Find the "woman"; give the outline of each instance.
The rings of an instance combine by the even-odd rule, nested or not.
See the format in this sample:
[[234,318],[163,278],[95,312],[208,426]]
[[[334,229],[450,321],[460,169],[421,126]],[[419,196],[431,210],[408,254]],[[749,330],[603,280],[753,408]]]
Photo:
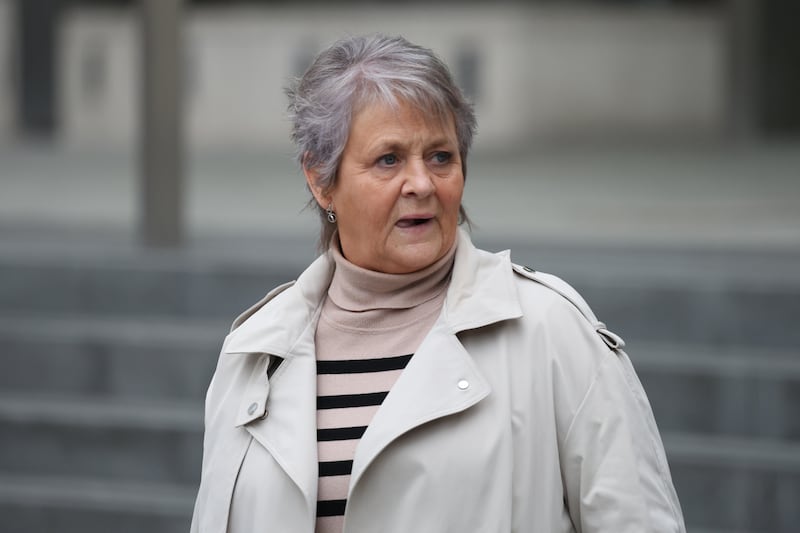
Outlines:
[[237,319],[225,342],[207,398],[203,469],[192,529],[201,532],[599,532],[684,532],[682,517],[650,406],[617,337],[596,320],[581,298],[564,281],[512,264],[508,253],[492,254],[476,249],[459,224],[465,217],[461,204],[467,155],[475,128],[474,113],[434,53],[397,37],[350,37],[323,51],[289,94],[294,136],[308,185],[321,217],[323,254],[293,283],[280,286]]

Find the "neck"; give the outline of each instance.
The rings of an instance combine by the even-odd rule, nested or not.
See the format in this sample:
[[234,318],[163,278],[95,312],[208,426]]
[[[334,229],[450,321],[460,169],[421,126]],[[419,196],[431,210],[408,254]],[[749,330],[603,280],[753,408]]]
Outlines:
[[453,263],[456,248],[455,243],[442,258],[420,271],[407,274],[390,274],[368,270],[351,263],[342,255],[337,239],[333,238],[329,251],[335,263],[335,271],[328,292],[328,297],[335,305],[343,310],[358,312],[381,309],[410,309],[436,297],[445,289]]

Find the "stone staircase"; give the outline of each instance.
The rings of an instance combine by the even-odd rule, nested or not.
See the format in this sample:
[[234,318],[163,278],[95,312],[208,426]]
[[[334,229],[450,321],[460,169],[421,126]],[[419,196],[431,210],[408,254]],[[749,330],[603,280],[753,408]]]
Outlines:
[[[0,384],[0,531],[25,532],[187,532],[200,471],[203,396],[216,362],[218,351],[231,319],[276,284],[295,277],[313,255],[313,244],[306,240],[201,244],[181,251],[143,251],[110,236],[41,239],[0,236],[0,338],[3,346]],[[628,340],[629,352],[648,392],[660,426],[690,531],[772,533],[793,531],[800,518],[800,400],[800,329],[793,323],[800,314],[800,255],[782,252],[760,253],[695,250],[641,250],[521,244],[513,247],[515,261],[564,276],[580,290],[604,322]],[[282,250],[279,259],[265,250]]]
[[278,282],[297,276],[286,264],[227,261],[225,253],[213,256],[180,252],[146,252],[108,241],[86,243],[82,238],[67,238],[65,242],[38,243],[27,239],[5,239],[0,247],[0,337],[4,345],[0,386],[0,532],[187,532],[202,460],[202,401],[223,339],[234,316]]

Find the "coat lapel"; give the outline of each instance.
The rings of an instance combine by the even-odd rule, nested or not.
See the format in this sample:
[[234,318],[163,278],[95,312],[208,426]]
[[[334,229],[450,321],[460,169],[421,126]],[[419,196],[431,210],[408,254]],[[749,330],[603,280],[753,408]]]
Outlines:
[[[294,285],[264,300],[261,307],[255,311],[230,334],[223,357],[260,357],[242,391],[235,424],[244,427],[260,445],[264,447],[303,493],[310,513],[314,510],[316,503],[318,467],[316,440],[316,367],[314,343],[315,330],[322,301],[332,273],[332,262],[323,255],[302,274]],[[268,379],[267,369],[271,360],[277,357],[283,359],[274,374]]]
[[[271,455],[303,493],[310,512],[316,504],[318,466],[316,439],[316,366],[313,349],[313,334],[310,339],[301,340],[303,346],[296,348],[305,355],[296,355],[283,361],[275,374],[271,378],[264,416],[246,423],[244,427]],[[256,404],[246,390],[241,410],[249,402],[247,409]],[[265,373],[260,376],[260,382],[267,382]],[[253,384],[252,389],[259,390],[261,384]]]
[[428,336],[392,388],[367,429],[358,446],[353,465],[350,490],[354,487],[365,470],[390,443],[407,432],[423,424],[467,409],[490,394],[489,385],[455,335],[440,328]]

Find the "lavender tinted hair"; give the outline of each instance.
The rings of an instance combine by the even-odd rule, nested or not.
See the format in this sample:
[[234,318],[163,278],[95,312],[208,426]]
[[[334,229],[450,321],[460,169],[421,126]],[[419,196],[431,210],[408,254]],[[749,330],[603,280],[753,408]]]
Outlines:
[[[350,37],[337,41],[318,55],[302,77],[296,80],[286,91],[289,98],[289,113],[292,124],[291,136],[297,148],[300,164],[318,174],[318,184],[326,193],[335,187],[338,168],[348,137],[352,117],[361,109],[373,103],[380,103],[396,106],[401,102],[409,103],[429,115],[445,120],[453,117],[462,164],[462,172],[466,177],[466,160],[476,128],[476,119],[473,109],[453,80],[448,68],[431,50],[411,43],[404,38],[376,35]],[[316,206],[321,219],[320,248],[326,247],[336,227],[326,221],[326,211],[312,199],[311,204]],[[461,206],[461,220],[467,220],[466,214]]]

